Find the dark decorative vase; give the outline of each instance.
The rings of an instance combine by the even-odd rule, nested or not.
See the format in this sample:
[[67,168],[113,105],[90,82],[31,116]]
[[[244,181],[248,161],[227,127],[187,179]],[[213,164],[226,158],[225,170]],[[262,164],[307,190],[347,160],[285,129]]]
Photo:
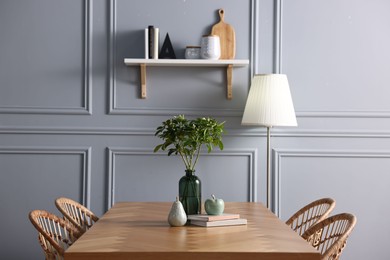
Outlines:
[[186,170],[186,175],[181,178],[179,182],[179,198],[182,204],[187,215],[196,214],[201,214],[201,182],[199,178],[193,173],[196,171]]

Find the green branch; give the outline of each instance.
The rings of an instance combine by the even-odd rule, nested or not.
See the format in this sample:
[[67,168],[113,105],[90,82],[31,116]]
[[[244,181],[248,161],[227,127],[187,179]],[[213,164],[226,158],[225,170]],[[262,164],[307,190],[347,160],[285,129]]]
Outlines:
[[223,149],[222,136],[224,132],[224,122],[218,123],[215,119],[202,117],[193,120],[189,120],[184,117],[184,115],[178,115],[180,116],[175,116],[163,122],[156,130],[155,135],[163,140],[163,143],[158,145],[154,148],[154,153],[160,150],[164,151],[168,150],[168,156],[179,153],[187,170],[194,170],[199,158],[200,152],[202,145],[206,146],[209,153],[211,152],[216,145],[222,150]]

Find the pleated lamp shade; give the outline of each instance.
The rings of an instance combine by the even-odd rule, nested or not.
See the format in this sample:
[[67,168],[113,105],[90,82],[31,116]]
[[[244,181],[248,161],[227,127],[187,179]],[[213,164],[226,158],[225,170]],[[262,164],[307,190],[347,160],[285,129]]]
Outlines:
[[260,74],[253,77],[243,116],[242,121],[242,125],[253,125],[270,127],[277,126],[297,126],[297,122],[294,108],[288,83],[287,76],[283,74]]

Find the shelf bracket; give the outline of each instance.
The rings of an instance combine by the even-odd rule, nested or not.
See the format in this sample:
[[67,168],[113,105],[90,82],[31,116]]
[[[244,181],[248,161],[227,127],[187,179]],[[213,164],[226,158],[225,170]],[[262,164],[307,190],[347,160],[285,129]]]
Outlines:
[[231,64],[230,63],[227,67],[227,99],[230,100],[231,100],[233,96],[232,93],[232,71],[233,65]]
[[143,63],[141,64],[140,65],[140,70],[141,86],[141,97],[142,99],[146,99],[147,96],[146,91],[146,65],[147,64]]

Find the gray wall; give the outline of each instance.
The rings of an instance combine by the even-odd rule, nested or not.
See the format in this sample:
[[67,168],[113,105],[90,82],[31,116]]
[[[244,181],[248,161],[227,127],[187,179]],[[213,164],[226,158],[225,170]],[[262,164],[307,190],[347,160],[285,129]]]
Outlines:
[[[228,133],[224,136],[225,150],[203,155],[196,170],[203,182],[203,198],[213,193],[227,201],[265,201],[265,150],[266,144],[264,128],[243,128],[240,124],[252,73],[284,73],[288,75],[299,124],[298,128],[276,128],[272,130],[274,208],[283,221],[306,203],[321,197],[333,197],[337,202],[335,213],[350,212],[358,216],[358,224],[350,239],[341,259],[388,259],[386,246],[390,235],[390,226],[386,218],[390,213],[390,207],[386,200],[389,196],[390,136],[390,87],[390,69],[389,1],[381,0],[297,0],[293,1],[175,0],[110,1],[102,0],[67,1],[63,0],[0,0],[0,208],[0,227],[2,231],[0,259],[42,259],[43,255],[37,241],[37,234],[26,217],[31,209],[45,209],[59,214],[54,205],[54,198],[61,196],[70,197],[83,203],[101,216],[114,201],[173,201],[177,193],[177,182],[184,173],[184,168],[179,158],[153,153],[152,148],[160,142],[154,135],[155,128],[170,116],[183,113],[189,117],[212,116],[225,121]],[[220,68],[148,68],[148,99],[139,99],[139,68],[124,66],[123,58],[143,58],[143,28],[151,24],[160,28],[162,41],[168,31],[177,55],[183,58],[185,46],[199,44],[200,36],[210,31],[210,26],[218,21],[216,11],[225,8],[225,20],[235,28],[237,40],[236,59],[250,59],[250,66],[233,70],[233,101],[225,98],[225,71]]]

